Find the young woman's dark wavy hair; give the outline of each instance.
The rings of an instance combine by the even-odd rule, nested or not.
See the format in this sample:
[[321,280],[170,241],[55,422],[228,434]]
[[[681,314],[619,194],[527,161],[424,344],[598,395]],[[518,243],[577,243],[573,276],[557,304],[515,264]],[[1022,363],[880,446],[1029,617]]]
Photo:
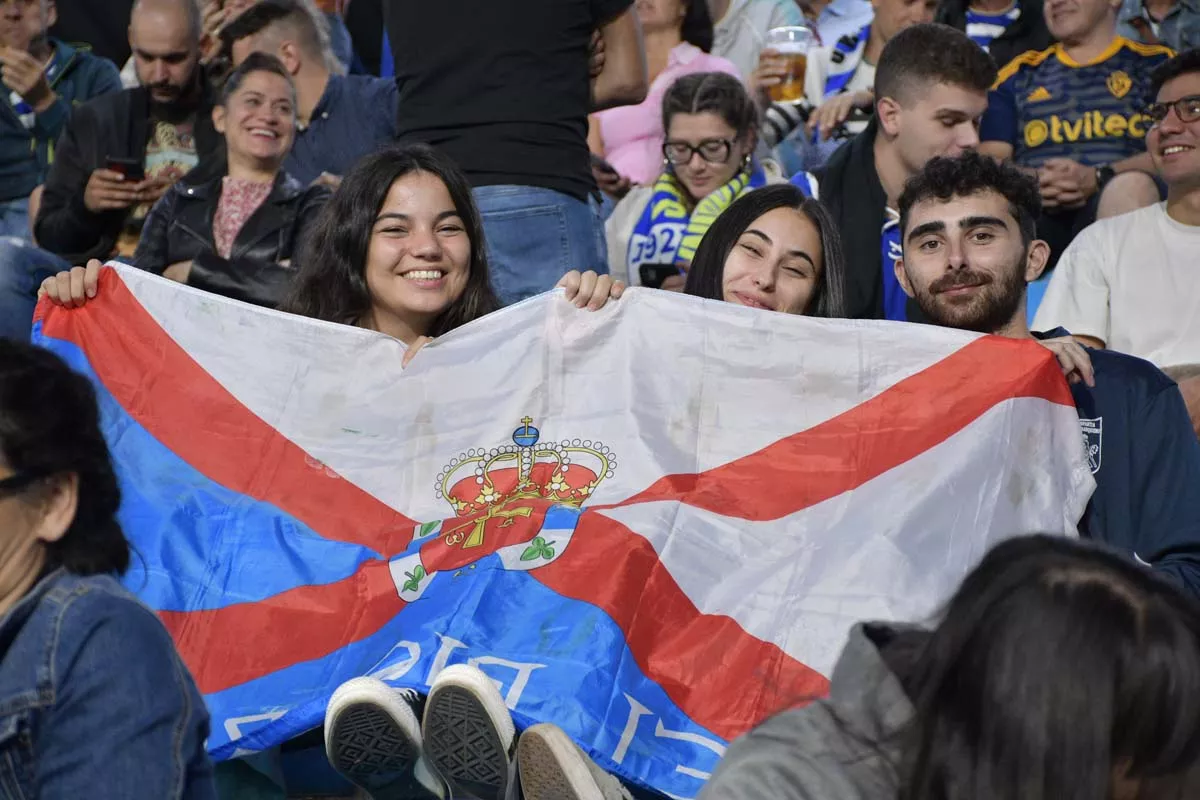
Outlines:
[[756,219],[777,208],[789,208],[799,210],[809,218],[816,227],[821,238],[823,267],[805,315],[829,318],[841,318],[846,316],[845,262],[840,235],[832,217],[822,204],[806,195],[796,186],[789,184],[777,184],[752,191],[735,201],[714,221],[698,247],[687,276],[684,292],[691,295],[724,301],[723,276],[725,262],[737,241]]
[[490,284],[482,222],[466,178],[452,161],[427,145],[392,145],[360,160],[344,178],[337,191],[323,209],[299,256],[300,269],[290,296],[280,308],[285,311],[327,321],[355,325],[371,310],[371,299],[365,275],[372,230],[384,202],[394,182],[411,173],[422,172],[437,176],[446,186],[456,210],[466,228],[471,247],[468,278],[463,294],[436,318],[427,334],[436,337],[499,308],[500,304]]
[[706,53],[711,53],[714,40],[714,24],[708,4],[708,0],[685,0],[687,6],[685,15],[681,23],[681,38]]
[[1058,537],[1034,536],[1008,540],[994,548],[965,579],[932,632],[910,632],[882,651],[916,707],[915,723],[905,736],[899,800],[1108,800],[1117,777],[1136,782],[1139,800],[1183,800],[1200,796],[1200,611],[1195,600],[1154,573],[1102,548]]
[[67,531],[58,541],[47,543],[47,567],[63,567],[75,574],[125,573],[130,559],[130,548],[117,519],[121,495],[106,442],[101,432],[95,393],[87,378],[71,370],[60,358],[43,348],[0,338],[0,460],[15,473],[41,479],[20,493],[34,503],[52,480],[73,473],[78,477],[77,512]]

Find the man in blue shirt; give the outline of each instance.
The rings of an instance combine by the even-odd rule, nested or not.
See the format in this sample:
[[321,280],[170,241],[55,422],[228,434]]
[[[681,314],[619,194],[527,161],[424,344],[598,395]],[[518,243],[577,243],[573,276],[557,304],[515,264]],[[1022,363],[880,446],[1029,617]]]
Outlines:
[[[1113,546],[1200,596],[1200,442],[1194,434],[1177,384],[1148,362],[1108,350],[1088,350],[1094,375],[1082,380],[1074,373],[1071,389],[1080,419],[1081,433],[1097,487],[1080,524],[1081,534]],[[939,325],[1020,339],[1067,335],[1062,329],[1038,336],[1026,327],[1026,284],[1041,275],[1049,256],[1049,245],[1034,238],[1040,205],[1038,185],[1021,171],[972,151],[957,158],[935,158],[908,183],[899,201],[904,258],[896,266],[897,279],[930,320]]]
[[398,91],[394,81],[369,76],[341,75],[333,73],[334,56],[322,46],[316,22],[307,8],[297,0],[262,0],[238,16],[223,29],[221,36],[235,66],[253,52],[264,52],[277,56],[291,73],[297,92],[297,111],[300,124],[292,150],[284,164],[285,171],[305,184],[319,179],[335,185],[357,160],[396,138]]

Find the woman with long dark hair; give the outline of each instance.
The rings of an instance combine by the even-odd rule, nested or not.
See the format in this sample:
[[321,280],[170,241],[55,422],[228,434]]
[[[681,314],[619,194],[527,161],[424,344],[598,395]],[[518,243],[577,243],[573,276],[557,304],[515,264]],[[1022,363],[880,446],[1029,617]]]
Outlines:
[[755,190],[736,201],[712,224],[697,250],[684,286],[685,294],[789,313],[832,318],[845,317],[845,272],[841,238],[827,209],[791,183]]
[[741,77],[736,67],[726,59],[712,55],[713,27],[707,0],[637,0],[637,11],[643,30],[649,75],[651,83],[646,98],[639,104],[600,111],[590,118],[589,147],[599,160],[594,162],[593,171],[601,188],[617,199],[633,185],[648,185],[659,175],[665,131],[662,121],[663,99],[669,88],[682,76],[703,72],[725,73],[740,81]]
[[991,551],[961,585],[934,629],[875,624],[856,626],[833,674],[830,698],[773,717],[731,745],[700,800],[808,800],[812,798],[890,798],[909,800],[1178,800],[1200,796],[1200,612],[1192,599],[1148,570],[1106,550],[1063,538],[1039,536],[1008,540]]
[[203,701],[158,617],[123,588],[117,580],[128,568],[131,552],[117,518],[121,495],[100,421],[94,390],[90,382],[49,351],[0,338],[0,643],[0,783],[5,797],[172,799],[215,798],[212,770],[204,745],[210,725]]

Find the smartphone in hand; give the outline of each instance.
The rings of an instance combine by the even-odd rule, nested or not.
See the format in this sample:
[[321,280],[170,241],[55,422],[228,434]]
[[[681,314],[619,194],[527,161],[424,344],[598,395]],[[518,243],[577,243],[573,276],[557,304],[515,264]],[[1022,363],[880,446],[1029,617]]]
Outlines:
[[123,175],[126,181],[137,182],[144,180],[144,167],[143,163],[140,159],[109,156],[106,160],[106,169]]

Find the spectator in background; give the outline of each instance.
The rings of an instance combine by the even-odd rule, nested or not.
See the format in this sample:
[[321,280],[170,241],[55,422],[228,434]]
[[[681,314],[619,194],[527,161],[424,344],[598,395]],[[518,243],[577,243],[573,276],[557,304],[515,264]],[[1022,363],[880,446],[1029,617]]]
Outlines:
[[0,763],[4,764],[4,794],[9,797],[116,798],[131,800],[215,800],[212,765],[204,747],[210,724],[203,700],[160,620],[117,582],[130,562],[130,549],[117,519],[121,498],[91,382],[46,349],[0,339],[0,523],[3,575],[0,579],[0,688],[5,704],[5,724],[15,733],[0,740]]
[[1043,0],[950,0],[941,0],[935,21],[963,30],[974,41],[990,53],[998,64],[1006,64],[1026,51],[1041,51],[1051,46],[1053,40],[1045,24]]
[[1047,50],[1022,54],[1001,69],[980,131],[981,151],[1001,159],[1009,159],[1039,178],[1044,211],[1039,223],[1039,237],[1051,245],[1050,269],[1078,232],[1097,219],[1131,211],[1158,202],[1160,195],[1144,140],[1147,122],[1141,110],[1150,97],[1150,72],[1172,55],[1166,47],[1143,45],[1116,36],[1116,7],[1111,0],[1052,0],[1045,10],[1048,30],[1060,42]]
[[[1149,126],[1146,138],[1150,158],[1167,186],[1167,201],[1128,214],[1101,220],[1083,230],[1063,254],[1033,324],[1038,331],[1064,327],[1090,347],[1113,349],[1149,360],[1163,369],[1200,363],[1200,209],[1200,50],[1191,50],[1166,62],[1151,76],[1156,101],[1144,110]],[[1199,410],[1200,376],[1180,378],[1180,387],[1191,400],[1194,417]]]
[[[1094,381],[1075,381],[1071,387],[1096,488],[1080,523],[1081,534],[1118,549],[1130,559],[1143,562],[1196,597],[1200,597],[1200,491],[1200,446],[1177,385],[1149,362],[1107,350],[1089,350]],[[896,267],[897,279],[930,321],[941,326],[1026,340],[1068,335],[1064,329],[1033,335],[1026,324],[1026,285],[1040,275],[1050,257],[1048,243],[1034,238],[1041,197],[1034,179],[1015,168],[974,152],[958,158],[936,158],[908,183],[900,200],[903,257]]]
[[753,71],[765,44],[767,32],[772,28],[806,24],[803,14],[794,0],[707,0],[714,26],[714,35],[712,53],[731,62],[742,77],[749,76]]
[[328,49],[323,49],[316,20],[298,0],[261,0],[226,26],[221,34],[235,66],[243,63],[251,52],[264,52],[277,56],[289,71],[296,86],[298,123],[297,138],[283,166],[290,175],[306,185],[324,175],[327,182],[334,183],[360,158],[396,137],[398,91],[394,81],[366,76],[345,76],[331,72]]
[[1176,51],[1180,51],[1200,47],[1200,4],[1195,0],[1124,0],[1118,14],[1118,35],[1145,44],[1162,44]]
[[[768,145],[774,146],[799,125],[802,115],[800,105],[812,109],[805,126],[783,147],[792,147],[801,155],[797,168],[816,169],[823,165],[842,143],[843,139],[866,130],[867,119],[852,120],[852,115],[868,116],[876,98],[873,91],[877,63],[887,43],[899,32],[913,25],[932,22],[937,0],[873,0],[874,16],[862,28],[810,53],[805,74],[805,95],[800,104],[775,103],[768,110],[769,130]],[[763,52],[751,82],[760,94],[760,104],[768,106],[767,90],[781,81],[788,74],[788,60],[769,50]]]
[[978,145],[977,125],[987,106],[987,90],[997,74],[993,60],[961,32],[943,25],[921,24],[898,33],[882,51],[876,75],[876,114],[865,130],[834,155],[823,170],[818,170],[819,194],[844,233],[847,264],[847,317],[920,320],[919,310],[909,303],[894,275],[893,264],[900,256],[897,204],[905,182],[936,155],[956,155]]
[[0,248],[0,335],[28,339],[37,288],[44,278],[92,258],[108,258],[118,254],[131,257],[148,210],[177,179],[203,161],[219,167],[221,139],[212,126],[210,92],[199,64],[200,16],[193,0],[138,0],[130,26],[130,38],[144,87],[101,96],[77,107],[55,149],[35,227],[35,238],[43,249],[11,245]]
[[50,35],[62,41],[85,43],[89,45],[93,54],[116,65],[125,64],[131,52],[128,40],[128,27],[134,0],[56,0],[57,18],[50,30]]
[[[471,181],[486,233],[493,281],[501,300],[508,303],[551,289],[569,269],[588,268],[606,274],[603,228],[587,143],[588,112],[644,100],[648,84],[639,24],[630,0],[446,0],[386,0],[385,13],[400,91],[399,141],[433,144],[457,162]],[[606,57],[601,73],[589,81],[589,42],[599,29]]]
[[[684,74],[723,72],[740,79],[737,69],[726,59],[711,55],[713,28],[705,0],[638,0],[636,7],[643,32],[650,84],[648,95],[639,105],[614,108],[598,112],[590,118],[589,146],[593,154],[602,157],[604,167],[593,166],[593,173],[601,189],[619,199],[632,185],[647,185],[660,174],[663,161],[663,99],[669,88]],[[617,175],[605,170],[610,166]]]
[[29,196],[44,180],[54,146],[67,122],[72,106],[103,94],[121,90],[119,78],[112,63],[47,36],[47,29],[57,18],[56,0],[9,0],[0,6],[0,79],[7,90],[5,97],[10,113],[0,115],[0,235],[28,241],[30,235]]
[[663,170],[652,185],[635,187],[618,204],[606,224],[609,266],[615,277],[632,285],[661,286],[669,276],[682,285],[681,264],[689,264],[701,239],[714,220],[739,197],[766,184],[787,182],[775,164],[759,164],[752,159],[756,142],[756,108],[744,87],[735,77],[722,73],[696,73],[679,78],[660,101],[660,126],[668,132],[659,152]]
[[303,238],[330,195],[328,186],[302,184],[282,169],[295,135],[295,93],[286,68],[273,56],[257,52],[247,57],[229,76],[213,114],[215,126],[226,140],[227,166],[226,175],[194,186],[186,177],[173,186],[148,216],[134,259],[135,266],[191,286],[255,304],[274,307],[282,301],[296,272],[291,263]]
[[1060,537],[1018,537],[997,545],[964,580],[932,629],[882,623],[856,624],[832,674],[829,697],[776,715],[732,743],[698,800],[772,800],[936,798],[955,800],[1180,800],[1197,796],[1200,731],[1193,722],[1200,709],[1200,613],[1190,598],[1111,553]]

